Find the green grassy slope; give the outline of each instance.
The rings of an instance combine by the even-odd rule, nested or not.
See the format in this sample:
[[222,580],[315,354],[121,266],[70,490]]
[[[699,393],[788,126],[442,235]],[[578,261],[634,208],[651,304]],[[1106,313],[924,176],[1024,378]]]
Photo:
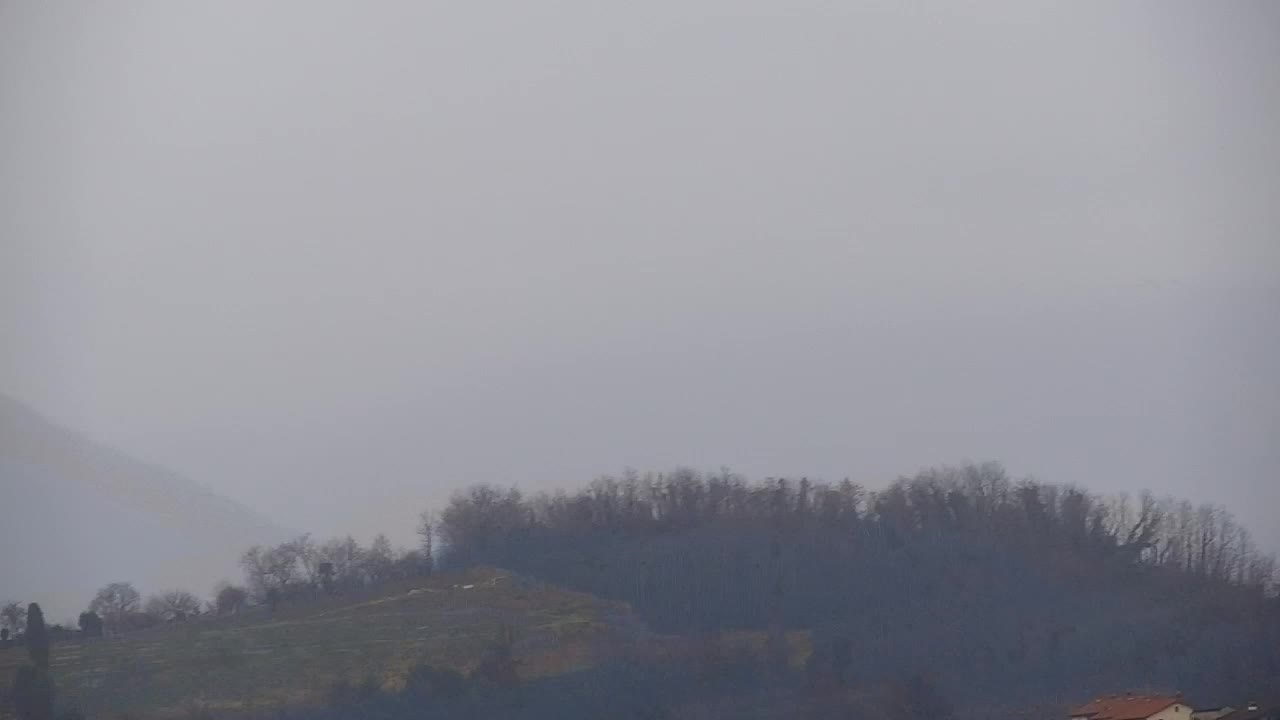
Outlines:
[[[273,707],[287,704],[321,702],[334,682],[341,679],[357,682],[370,677],[391,690],[401,683],[415,662],[467,672],[479,662],[502,621],[517,628],[516,654],[522,661],[521,674],[530,679],[586,667],[607,648],[617,647],[637,632],[626,607],[579,593],[525,583],[500,570],[478,569],[462,575],[442,576],[394,585],[362,597],[334,598],[281,607],[274,615],[259,610],[236,618],[195,621],[118,637],[55,645],[52,664],[60,708],[78,707],[91,717],[167,717],[185,714],[196,708],[224,709]],[[26,659],[24,649],[0,650],[0,687],[8,686],[15,667]]]

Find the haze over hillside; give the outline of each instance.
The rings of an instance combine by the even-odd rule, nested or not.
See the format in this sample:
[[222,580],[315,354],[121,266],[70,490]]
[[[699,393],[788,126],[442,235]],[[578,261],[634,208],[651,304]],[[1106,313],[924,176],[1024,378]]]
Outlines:
[[12,397],[0,394],[0,484],[4,489],[4,520],[0,525],[0,540],[11,550],[0,559],[0,595],[5,599],[42,602],[53,621],[66,621],[84,608],[96,588],[111,581],[129,580],[146,592],[183,587],[204,596],[218,578],[237,576],[236,559],[246,546],[283,537],[284,532],[265,518],[165,468],[151,465],[95,442],[53,422]]
[[[0,0],[0,394],[0,468],[0,626],[0,719],[115,720],[489,719],[731,720],[854,717],[864,720],[1054,720],[1095,694],[1179,692],[1196,708],[1268,701],[1280,678],[1280,184],[1280,0],[1197,2],[702,0],[487,2],[64,3]],[[559,603],[565,592],[592,608],[627,606],[624,633],[573,635],[584,617]],[[77,630],[40,628],[77,619],[98,588],[129,581],[146,599],[98,603]],[[550,648],[572,671],[538,678],[523,661]],[[474,572],[520,579],[486,600]],[[285,706],[240,714],[251,698]]]

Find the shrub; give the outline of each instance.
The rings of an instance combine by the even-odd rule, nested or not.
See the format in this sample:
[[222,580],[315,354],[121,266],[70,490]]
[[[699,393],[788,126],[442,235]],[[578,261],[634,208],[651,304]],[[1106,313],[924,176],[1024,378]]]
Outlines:
[[459,673],[452,670],[440,669],[424,664],[419,664],[411,670],[406,680],[406,691],[416,694],[445,699],[452,699],[460,697],[466,694],[467,688],[466,679]]

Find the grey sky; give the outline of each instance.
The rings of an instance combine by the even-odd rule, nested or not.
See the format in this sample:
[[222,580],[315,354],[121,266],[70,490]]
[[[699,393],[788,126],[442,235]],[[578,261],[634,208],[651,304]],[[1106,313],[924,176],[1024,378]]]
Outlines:
[[874,3],[757,1],[308,3],[0,3],[0,388],[128,453],[166,464],[295,528],[409,539],[414,513],[466,482],[489,481],[539,488],[576,485],[606,471],[728,466],[750,475],[850,476],[873,485],[928,464],[999,458],[1015,473],[1104,489],[1142,487],[1226,503],[1277,548],[1280,328],[1280,6],[1273,3]]

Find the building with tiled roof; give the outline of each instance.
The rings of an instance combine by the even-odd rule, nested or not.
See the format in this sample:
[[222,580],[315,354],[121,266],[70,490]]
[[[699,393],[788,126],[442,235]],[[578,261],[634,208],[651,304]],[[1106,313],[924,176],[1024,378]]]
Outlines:
[[1129,694],[1101,697],[1071,711],[1070,716],[1071,720],[1191,720],[1193,708],[1184,702],[1180,695],[1138,695]]

